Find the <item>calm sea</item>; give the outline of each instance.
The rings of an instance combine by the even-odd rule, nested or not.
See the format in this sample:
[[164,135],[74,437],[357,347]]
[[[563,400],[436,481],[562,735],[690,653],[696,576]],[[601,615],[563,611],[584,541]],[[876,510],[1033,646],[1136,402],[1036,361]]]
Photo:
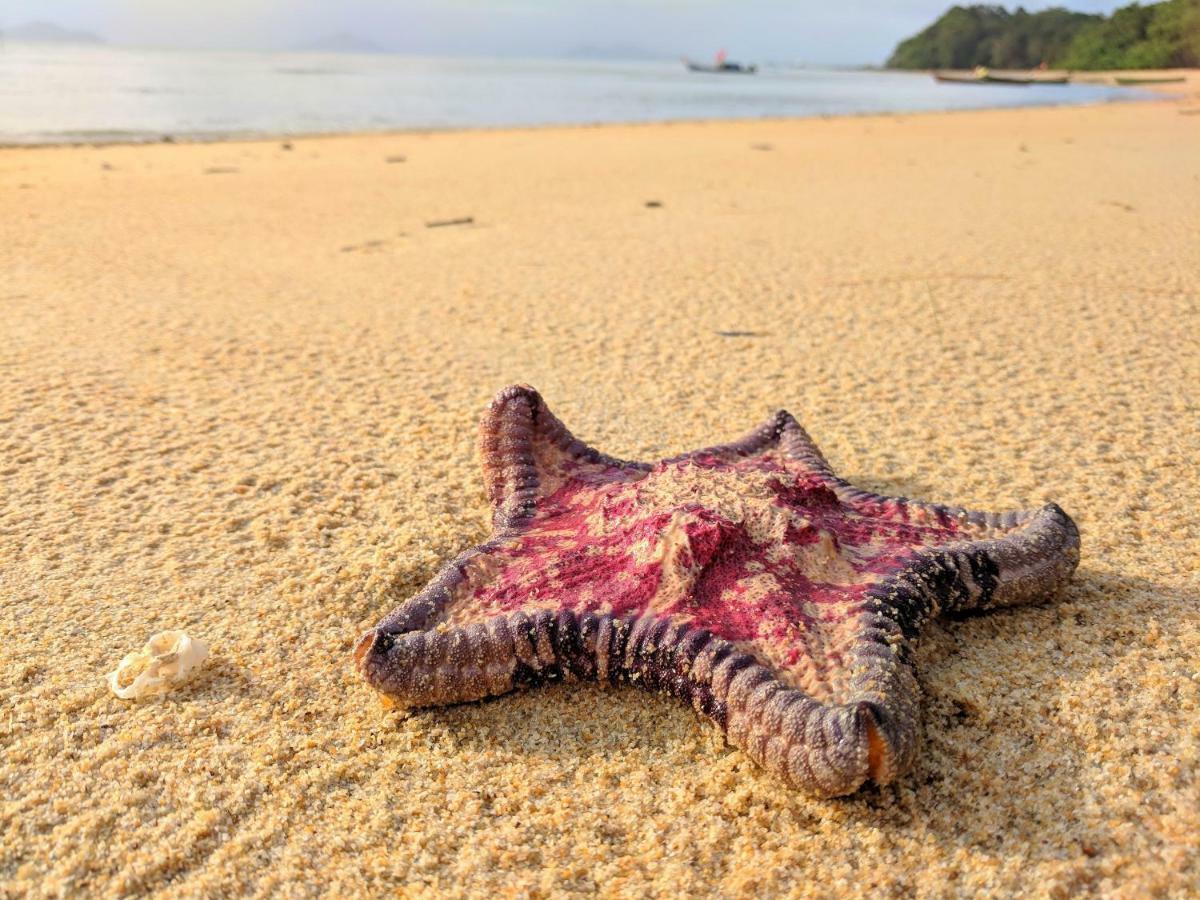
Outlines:
[[986,87],[936,84],[928,75],[765,67],[756,75],[689,74],[680,63],[543,60],[427,58],[385,55],[164,51],[74,46],[8,44],[0,47],[0,143],[155,140],[163,136],[202,137],[456,127],[692,119],[783,117],[1095,102],[1131,96],[1128,90],[1089,85],[1022,87]]

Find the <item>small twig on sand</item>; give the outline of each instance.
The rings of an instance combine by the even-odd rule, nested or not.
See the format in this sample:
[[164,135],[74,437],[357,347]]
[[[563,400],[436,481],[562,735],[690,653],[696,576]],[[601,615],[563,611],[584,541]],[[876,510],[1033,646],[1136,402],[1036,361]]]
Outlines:
[[406,162],[406,155],[392,155],[385,158],[385,162],[390,164],[401,163]]
[[662,208],[663,205],[661,201],[655,200],[645,201],[645,208]]
[[236,167],[219,167],[209,167],[204,170],[204,174],[233,174],[239,171]]
[[719,336],[728,338],[739,337],[761,337],[765,335],[762,332],[748,331],[723,331],[719,330],[714,332]]
[[351,252],[359,250],[371,250],[383,246],[386,241],[379,239],[367,241],[361,244],[347,245],[340,248],[341,252]]
[[428,228],[432,228],[452,226],[473,224],[474,220],[472,216],[452,219],[427,221],[424,225]]

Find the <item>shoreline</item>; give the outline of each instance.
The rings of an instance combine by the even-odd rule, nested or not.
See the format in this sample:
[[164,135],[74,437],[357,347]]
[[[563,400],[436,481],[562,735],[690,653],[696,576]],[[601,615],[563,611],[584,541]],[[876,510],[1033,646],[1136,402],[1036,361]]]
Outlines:
[[[587,131],[610,128],[647,128],[701,125],[768,124],[800,123],[813,121],[878,119],[1015,111],[1101,108],[1129,104],[1164,104],[1189,99],[1187,94],[1175,94],[1160,90],[1157,96],[1130,97],[1072,103],[1037,103],[1024,105],[986,106],[958,108],[833,113],[796,116],[729,117],[551,123],[539,124],[413,127],[347,131],[258,133],[241,132],[219,133],[170,133],[155,137],[102,140],[72,139],[28,142],[0,140],[0,150],[69,148],[143,147],[172,144],[194,145],[268,143],[333,139],[423,136],[440,135],[568,131]],[[1128,87],[1131,92],[1150,88]]]

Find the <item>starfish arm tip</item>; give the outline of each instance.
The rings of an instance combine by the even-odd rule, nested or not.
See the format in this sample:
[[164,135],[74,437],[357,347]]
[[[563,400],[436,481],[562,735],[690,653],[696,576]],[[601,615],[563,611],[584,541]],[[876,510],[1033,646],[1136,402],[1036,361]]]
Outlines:
[[[995,539],[981,541],[977,553],[986,558],[995,570],[995,586],[978,608],[1006,607],[1039,601],[1058,595],[1070,580],[1080,561],[1080,533],[1074,521],[1058,504],[1051,502],[1038,509],[1001,517],[1006,525],[1006,533]],[[1016,521],[1010,524],[1010,517],[1015,517]]]
[[822,704],[801,691],[785,687],[773,678],[763,678],[754,690],[742,698],[731,690],[728,738],[765,769],[818,797],[837,797],[853,793],[869,781],[881,786],[888,784],[910,768],[915,757],[918,728],[907,707],[889,711],[877,702],[863,700],[837,705]]
[[574,436],[547,406],[538,391],[528,385],[516,384],[505,388],[495,395],[479,425],[479,445],[487,495],[493,507],[493,523],[498,532],[520,528],[535,517],[540,500],[563,480],[587,471],[649,469],[644,464],[618,459],[602,453]]

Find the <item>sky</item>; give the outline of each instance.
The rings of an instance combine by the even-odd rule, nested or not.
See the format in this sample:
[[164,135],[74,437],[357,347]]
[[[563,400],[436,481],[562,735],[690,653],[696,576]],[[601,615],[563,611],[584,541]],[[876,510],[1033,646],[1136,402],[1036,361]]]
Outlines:
[[[726,47],[731,59],[839,64],[882,63],[898,41],[922,29],[944,11],[954,0],[0,0],[0,29],[34,20],[94,31],[111,43],[137,46],[236,49],[286,49],[343,31],[397,52],[456,55],[559,56],[581,45],[637,47],[667,56],[707,56]],[[1025,2],[1029,11],[1060,4],[1074,10],[1107,13],[1129,0],[1061,0],[1057,3]]]

